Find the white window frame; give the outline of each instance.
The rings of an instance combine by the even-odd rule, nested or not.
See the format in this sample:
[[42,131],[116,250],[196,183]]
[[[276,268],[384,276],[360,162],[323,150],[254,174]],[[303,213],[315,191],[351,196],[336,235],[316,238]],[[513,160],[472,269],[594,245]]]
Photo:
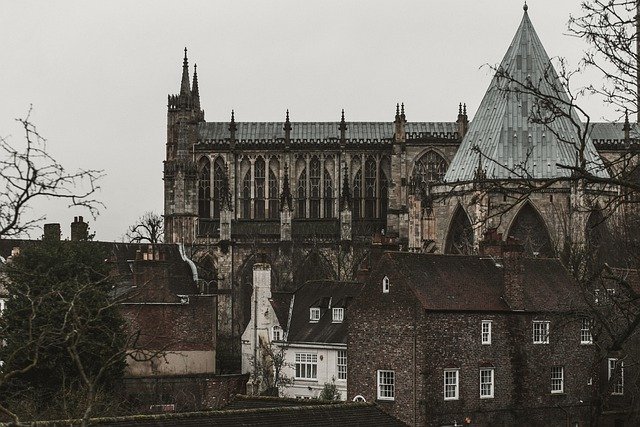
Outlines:
[[564,393],[564,366],[551,366],[551,394],[560,394]]
[[384,277],[382,280],[382,292],[385,293],[389,293],[390,289],[390,282],[388,276],[384,276]]
[[377,400],[394,401],[395,399],[395,371],[391,370],[377,370]]
[[492,341],[492,321],[490,320],[482,320],[481,323],[481,343],[484,345],[490,345]]
[[310,310],[310,317],[309,315],[310,322],[315,323],[317,323],[320,319],[320,308],[318,307],[311,307]]
[[272,341],[278,341],[282,340],[283,336],[283,332],[282,328],[278,325],[276,325],[272,327],[271,333],[271,337]]
[[450,400],[459,400],[459,371],[458,367],[453,369],[445,369],[443,375],[443,396],[445,401]]
[[332,323],[342,323],[344,319],[344,308],[342,307],[334,307],[332,310]]
[[347,349],[343,350],[337,350],[336,360],[337,380],[345,380],[346,382],[347,376],[348,363],[347,354]]
[[614,375],[618,365],[619,364],[620,369],[619,373],[619,377],[615,383],[612,386],[611,395],[624,395],[624,361],[616,358],[608,358],[608,380],[611,380],[612,375]]
[[317,362],[318,358],[317,354],[313,353],[295,353],[295,380],[308,380],[317,381]]
[[533,344],[549,344],[550,328],[550,321],[539,320],[535,320],[532,322],[533,328]]
[[593,344],[593,338],[591,328],[592,324],[592,320],[586,316],[581,319],[580,342],[581,345],[589,345]]
[[[479,388],[480,398],[483,399],[494,398],[494,368],[481,368],[479,372]],[[483,373],[485,374],[488,372],[489,374],[488,378],[485,376],[483,378]],[[488,393],[487,388],[482,386],[488,386]]]

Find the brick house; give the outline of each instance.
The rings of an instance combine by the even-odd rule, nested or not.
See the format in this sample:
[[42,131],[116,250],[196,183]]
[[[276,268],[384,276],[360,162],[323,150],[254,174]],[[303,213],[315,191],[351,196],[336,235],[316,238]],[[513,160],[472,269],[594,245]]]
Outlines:
[[589,418],[591,401],[597,392],[598,363],[590,329],[579,315],[585,308],[578,285],[556,259],[522,258],[521,246],[503,243],[498,246],[484,245],[482,255],[442,255],[386,252],[373,269],[365,289],[352,305],[348,327],[348,399],[374,401],[387,412],[412,425],[516,425],[585,425]]

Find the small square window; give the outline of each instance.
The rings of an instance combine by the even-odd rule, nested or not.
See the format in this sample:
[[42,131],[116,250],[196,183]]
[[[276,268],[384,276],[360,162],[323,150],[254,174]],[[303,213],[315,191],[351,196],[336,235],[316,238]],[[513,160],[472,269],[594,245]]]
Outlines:
[[555,394],[564,392],[564,374],[562,366],[553,366],[551,369],[551,393]]
[[320,318],[320,308],[316,307],[312,307],[311,309],[310,307],[310,322],[318,322]]
[[340,323],[343,321],[344,317],[344,308],[338,307],[332,309],[332,322],[335,323]]
[[390,287],[390,282],[388,277],[386,276],[385,276],[382,281],[382,289],[383,293],[389,293]]
[[380,400],[395,400],[395,372],[390,370],[377,370],[377,398]]
[[533,344],[549,344],[549,340],[550,322],[548,321],[533,321]]
[[492,321],[490,320],[483,320],[481,324],[481,341],[483,345],[486,345],[491,344],[492,334]]
[[444,400],[457,400],[459,397],[459,369],[444,369]]

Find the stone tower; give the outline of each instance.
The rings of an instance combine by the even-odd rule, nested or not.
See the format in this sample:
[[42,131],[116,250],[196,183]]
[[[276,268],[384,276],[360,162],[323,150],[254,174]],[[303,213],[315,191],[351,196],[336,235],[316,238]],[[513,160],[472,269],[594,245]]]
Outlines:
[[165,233],[167,242],[189,244],[193,242],[197,233],[197,169],[192,152],[192,146],[197,140],[197,123],[204,121],[204,112],[200,108],[200,104],[197,73],[194,65],[193,85],[190,81],[187,54],[185,47],[180,94],[168,96],[166,159],[164,163],[164,179],[165,201],[164,213],[165,223]]

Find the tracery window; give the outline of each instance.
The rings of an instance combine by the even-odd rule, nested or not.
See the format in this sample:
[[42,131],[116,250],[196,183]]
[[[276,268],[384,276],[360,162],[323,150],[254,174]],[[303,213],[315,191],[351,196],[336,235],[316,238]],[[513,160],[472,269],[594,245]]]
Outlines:
[[309,175],[310,183],[310,218],[320,218],[320,162],[318,158],[314,156],[310,162],[310,177]]
[[200,161],[198,176],[198,216],[201,218],[210,218],[211,210],[211,181],[210,171],[211,171],[209,159],[203,157]]
[[269,218],[273,219],[277,219],[279,215],[279,207],[278,194],[279,190],[278,181],[275,174],[273,170],[269,169]]
[[242,186],[242,201],[241,205],[242,211],[242,218],[247,219],[251,219],[251,181],[250,170],[248,170],[245,175]]
[[372,157],[368,157],[365,163],[365,218],[371,219],[376,217],[376,162]]
[[385,172],[381,170],[380,171],[380,213],[379,217],[386,220],[388,208],[389,198],[389,190],[388,192],[389,187],[388,180]]
[[325,167],[324,172],[324,195],[323,193],[324,201],[324,210],[323,214],[324,218],[332,218],[334,215],[334,209],[333,188],[333,184],[330,173]]
[[443,157],[433,151],[427,151],[415,164],[412,176],[415,183],[429,183],[440,182],[446,172],[447,164]]
[[361,213],[362,191],[362,171],[358,170],[354,176],[353,191],[353,218],[357,219],[361,218]]
[[254,210],[254,219],[265,219],[265,161],[260,157],[254,162],[254,183],[255,187]]
[[225,173],[224,166],[224,162],[221,158],[217,158],[214,164],[213,189],[213,218],[220,218],[221,204],[222,192],[223,178]]
[[445,254],[472,254],[474,249],[474,238],[472,225],[464,209],[459,205],[457,208],[451,221],[445,247]]
[[508,238],[514,238],[522,244],[526,253],[530,255],[552,257],[554,254],[552,243],[545,223],[540,215],[530,203],[526,202],[514,219],[508,234]]
[[307,180],[306,173],[306,169],[303,169],[299,176],[298,180],[297,191],[297,195],[296,218],[306,218],[306,186]]

